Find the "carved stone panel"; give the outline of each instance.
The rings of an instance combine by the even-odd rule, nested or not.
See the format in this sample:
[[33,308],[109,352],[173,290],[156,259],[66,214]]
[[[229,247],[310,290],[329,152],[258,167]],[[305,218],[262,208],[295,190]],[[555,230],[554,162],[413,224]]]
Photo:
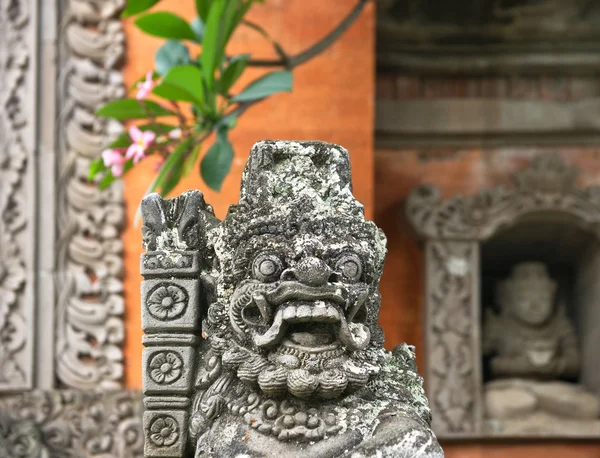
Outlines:
[[426,282],[427,286],[426,309],[427,330],[426,334],[429,363],[429,368],[426,386],[434,414],[432,423],[435,431],[441,431],[453,436],[477,434],[481,423],[481,403],[479,395],[481,388],[479,338],[477,327],[472,325],[479,322],[479,313],[477,292],[478,282],[478,267],[479,248],[477,243],[458,241],[430,241],[426,247]]
[[31,388],[33,381],[33,361],[34,343],[30,332],[35,325],[33,321],[33,288],[32,273],[34,269],[34,224],[32,220],[32,211],[35,207],[34,160],[35,106],[34,101],[35,87],[35,21],[30,10],[30,2],[23,0],[12,1],[2,0],[0,4],[0,123],[0,392],[20,390]]
[[57,299],[56,370],[60,384],[73,388],[87,390],[120,388],[123,373],[122,350],[124,331],[122,316],[124,309],[122,277],[123,271],[122,246],[120,235],[125,216],[123,207],[122,184],[118,183],[103,191],[86,182],[90,162],[98,157],[109,140],[122,132],[123,128],[119,122],[98,118],[94,113],[104,102],[124,96],[125,92],[119,68],[124,56],[124,33],[118,16],[125,3],[120,0],[110,0],[105,2],[64,0],[63,5],[60,91],[59,162],[60,178],[57,191],[58,195],[57,217],[59,238],[56,270],[59,294]]

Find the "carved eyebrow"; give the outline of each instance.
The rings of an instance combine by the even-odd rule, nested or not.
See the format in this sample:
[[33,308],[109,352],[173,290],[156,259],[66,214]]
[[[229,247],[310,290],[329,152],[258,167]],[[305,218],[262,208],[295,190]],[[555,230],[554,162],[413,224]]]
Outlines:
[[358,242],[352,243],[345,241],[344,242],[330,245],[326,245],[323,251],[326,256],[336,256],[347,252],[351,252],[356,254],[362,258],[364,257],[364,251],[361,246]]

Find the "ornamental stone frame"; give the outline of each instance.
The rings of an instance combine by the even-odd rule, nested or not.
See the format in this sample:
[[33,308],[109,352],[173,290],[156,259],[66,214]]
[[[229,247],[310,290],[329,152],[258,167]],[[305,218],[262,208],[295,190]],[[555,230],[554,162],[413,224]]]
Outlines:
[[[93,114],[100,104],[125,94],[120,68],[124,58],[125,42],[119,15],[125,0],[0,0],[0,125],[0,456],[5,449],[28,457],[81,456],[133,457],[141,455],[141,399],[138,393],[123,391],[123,344],[122,249],[120,234],[125,220],[121,184],[102,191],[87,182],[88,163],[99,155],[104,144],[123,130],[121,124],[100,119]],[[76,427],[76,419],[82,420],[83,429]]]
[[[443,200],[433,186],[420,186],[413,190],[407,199],[405,211],[410,221],[424,242],[425,268],[425,341],[427,360],[424,375],[426,391],[433,413],[433,429],[440,438],[449,439],[490,437],[484,430],[482,354],[481,343],[481,320],[482,308],[480,303],[482,246],[503,230],[515,227],[524,221],[547,222],[548,217],[558,218],[570,226],[585,231],[594,242],[600,240],[600,187],[579,188],[576,182],[578,170],[564,163],[558,155],[545,153],[535,157],[526,168],[517,171],[510,186],[485,189],[473,196],[458,196]],[[583,274],[578,278],[576,287],[585,289],[582,294],[586,316],[580,320],[580,332],[592,335],[593,323],[599,323],[600,315],[591,305],[598,300],[597,289],[590,280],[590,272],[596,279],[598,272],[598,257],[597,253],[582,266]],[[595,370],[589,369],[580,376],[583,382],[593,386],[596,394],[600,394]],[[582,345],[583,368],[594,366],[589,342]]]

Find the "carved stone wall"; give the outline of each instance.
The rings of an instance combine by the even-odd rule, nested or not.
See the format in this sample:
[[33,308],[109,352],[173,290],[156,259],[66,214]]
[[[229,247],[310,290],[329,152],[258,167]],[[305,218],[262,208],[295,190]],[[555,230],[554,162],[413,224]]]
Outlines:
[[122,124],[101,119],[93,114],[102,103],[125,95],[120,69],[124,54],[124,35],[119,17],[125,0],[0,0],[0,205],[0,457],[142,457],[141,395],[121,390],[123,370],[122,345],[124,340],[122,281],[123,266],[120,233],[124,220],[121,184],[117,184],[104,191],[86,181],[89,162],[100,155],[104,145],[123,130]]
[[600,187],[581,188],[577,184],[577,169],[566,164],[555,154],[541,154],[533,159],[528,166],[518,171],[509,185],[482,190],[475,195],[452,197],[442,201],[436,189],[430,186],[422,186],[414,189],[407,199],[406,210],[410,221],[425,242],[426,279],[425,304],[426,310],[425,335],[428,359],[425,371],[426,388],[432,404],[434,430],[441,438],[458,437],[479,437],[483,436],[481,346],[480,325],[480,245],[502,230],[532,219],[550,215],[592,234],[594,238],[600,239]]
[[140,394],[123,391],[111,393],[85,393],[80,391],[58,390],[53,392],[43,391],[32,391],[22,394],[0,399],[0,456],[19,458],[80,458],[101,456],[108,458],[142,458],[143,438],[140,422],[142,408]]

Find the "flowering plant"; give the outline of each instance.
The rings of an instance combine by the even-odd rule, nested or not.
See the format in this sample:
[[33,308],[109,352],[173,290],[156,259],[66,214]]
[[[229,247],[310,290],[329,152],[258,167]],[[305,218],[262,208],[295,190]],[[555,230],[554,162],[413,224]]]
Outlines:
[[[99,108],[97,115],[122,120],[137,120],[136,124],[106,147],[99,158],[92,162],[89,173],[89,180],[98,180],[100,188],[105,188],[149,155],[159,156],[157,174],[147,192],[159,191],[164,197],[176,186],[180,179],[194,168],[200,157],[203,143],[215,132],[215,140],[200,160],[200,174],[209,187],[218,191],[231,166],[235,154],[227,134],[235,127],[238,117],[254,104],[274,94],[292,90],[292,70],[322,52],[342,34],[356,19],[368,0],[359,0],[356,6],[340,24],[321,40],[297,55],[288,55],[276,41],[260,26],[244,18],[252,5],[265,0],[195,0],[197,17],[190,23],[174,13],[162,11],[146,12],[162,0],[129,0],[122,17],[142,14],[135,19],[135,25],[145,33],[167,39],[155,54],[155,68],[139,79],[132,89],[136,96],[110,102]],[[227,55],[226,47],[234,31],[241,25],[252,28],[270,42],[279,57],[275,60],[253,60],[249,54]],[[255,80],[235,95],[231,89],[248,66],[278,67]],[[187,43],[202,45],[199,56],[191,56]]]

